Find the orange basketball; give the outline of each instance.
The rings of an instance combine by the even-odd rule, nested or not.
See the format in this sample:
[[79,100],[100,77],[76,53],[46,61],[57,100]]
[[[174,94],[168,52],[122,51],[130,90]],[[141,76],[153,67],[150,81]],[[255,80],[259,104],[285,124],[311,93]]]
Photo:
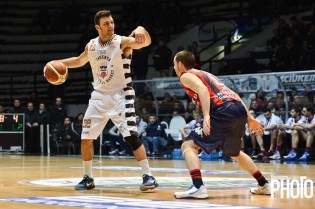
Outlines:
[[46,64],[44,68],[44,76],[48,82],[54,85],[59,85],[64,83],[68,77],[68,70],[67,66],[60,62],[56,61],[51,61]]

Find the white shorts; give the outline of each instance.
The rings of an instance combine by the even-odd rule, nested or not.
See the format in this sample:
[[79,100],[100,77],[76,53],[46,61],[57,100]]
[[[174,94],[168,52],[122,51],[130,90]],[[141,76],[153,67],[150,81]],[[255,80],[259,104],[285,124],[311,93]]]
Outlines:
[[83,120],[82,128],[82,132],[81,139],[95,139],[101,134],[109,119],[116,125],[123,137],[127,137],[137,133],[137,130],[135,116],[134,99],[135,91],[130,87],[125,88],[127,89],[103,93],[102,92],[94,91],[92,93],[91,98]]

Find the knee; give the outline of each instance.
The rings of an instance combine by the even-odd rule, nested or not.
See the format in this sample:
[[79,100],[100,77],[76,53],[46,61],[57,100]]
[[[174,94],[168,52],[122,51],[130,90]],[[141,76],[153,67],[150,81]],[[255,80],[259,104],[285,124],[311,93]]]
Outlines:
[[133,151],[137,150],[142,144],[142,141],[138,138],[140,137],[134,136],[128,136],[130,137],[125,137],[126,144],[127,143],[128,143]]

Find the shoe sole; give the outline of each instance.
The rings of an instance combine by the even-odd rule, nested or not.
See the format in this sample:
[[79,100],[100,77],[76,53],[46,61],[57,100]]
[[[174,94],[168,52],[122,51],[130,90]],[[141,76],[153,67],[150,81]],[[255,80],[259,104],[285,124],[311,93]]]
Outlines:
[[177,199],[207,199],[210,197],[207,195],[208,196],[196,197],[191,196],[187,197],[177,197],[174,193],[174,197]]
[[95,188],[95,186],[93,187],[87,188],[83,188],[75,187],[75,190],[91,190]]
[[146,186],[140,185],[139,189],[142,191],[152,190],[158,187],[159,186],[157,183],[151,186]]

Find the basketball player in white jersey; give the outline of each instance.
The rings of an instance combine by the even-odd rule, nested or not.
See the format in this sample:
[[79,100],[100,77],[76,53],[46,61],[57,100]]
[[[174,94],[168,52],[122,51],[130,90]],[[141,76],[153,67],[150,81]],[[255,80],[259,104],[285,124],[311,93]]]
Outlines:
[[149,34],[143,27],[139,26],[127,37],[121,36],[114,33],[115,25],[110,11],[103,10],[96,13],[94,20],[96,29],[99,36],[93,39],[87,44],[83,53],[76,57],[58,60],[63,63],[69,68],[77,68],[82,66],[89,62],[91,66],[94,80],[94,87],[89,104],[84,117],[83,124],[81,150],[84,169],[85,173],[82,181],[74,187],[77,190],[87,190],[95,188],[92,171],[92,160],[94,156],[93,142],[101,133],[109,119],[117,126],[124,139],[130,146],[143,172],[143,182],[140,186],[140,191],[145,191],[159,186],[151,173],[144,146],[138,136],[136,126],[134,102],[135,96],[135,92],[132,87],[132,83],[130,67],[131,57],[133,49],[139,49],[148,46],[151,42],[151,38]]

